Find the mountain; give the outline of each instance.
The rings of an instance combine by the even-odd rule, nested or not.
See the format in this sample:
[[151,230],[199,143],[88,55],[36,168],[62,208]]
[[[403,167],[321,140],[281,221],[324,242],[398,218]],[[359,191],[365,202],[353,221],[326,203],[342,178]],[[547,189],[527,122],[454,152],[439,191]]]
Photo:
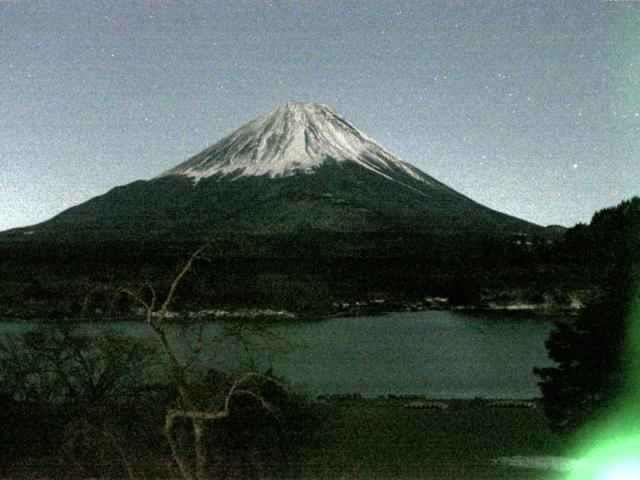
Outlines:
[[396,157],[323,104],[290,101],[251,121],[185,162],[147,181],[136,181],[69,209],[43,223],[4,233],[4,237],[63,241],[78,240],[195,240],[207,237],[236,236],[258,238],[309,238],[329,252],[360,248],[358,237],[371,248],[381,242],[387,246],[402,243],[404,238],[420,238],[420,249],[516,234],[544,235],[541,227],[484,207]]
[[161,175],[161,176],[182,175],[196,179],[220,175],[236,179],[243,176],[267,176],[271,178],[292,176],[301,173],[311,174],[330,160],[338,164],[350,162],[393,181],[401,183],[403,174],[432,185],[433,180],[414,167],[398,159],[343,119],[328,107],[317,103],[304,103],[289,101],[267,114],[253,120],[194,157]]

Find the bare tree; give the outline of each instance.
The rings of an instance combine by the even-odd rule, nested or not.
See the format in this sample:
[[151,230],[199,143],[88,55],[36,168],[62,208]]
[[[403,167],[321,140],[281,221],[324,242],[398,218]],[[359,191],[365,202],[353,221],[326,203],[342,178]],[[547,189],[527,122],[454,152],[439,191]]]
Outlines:
[[[23,425],[20,405],[32,414],[45,418],[44,422],[56,431],[56,424],[64,424],[55,443],[48,445],[57,462],[70,464],[89,476],[97,475],[106,464],[102,461],[96,463],[95,458],[117,458],[129,479],[136,478],[134,467],[134,453],[126,449],[126,437],[117,420],[122,413],[105,413],[103,406],[113,407],[144,399],[151,399],[158,386],[146,379],[141,382],[141,373],[148,373],[158,366],[157,348],[147,342],[140,342],[115,332],[105,336],[80,331],[75,322],[60,322],[40,326],[22,333],[7,334],[0,339],[0,396],[8,400],[4,413],[12,427],[29,432],[31,427]],[[33,410],[35,405],[46,408]]]
[[[205,425],[209,423],[214,424],[230,416],[234,410],[235,400],[240,397],[253,399],[265,414],[278,419],[279,411],[260,391],[267,385],[275,386],[284,391],[284,386],[273,377],[252,372],[244,374],[233,380],[225,392],[220,406],[213,405],[203,409],[193,396],[187,374],[188,370],[205,347],[207,341],[200,324],[197,338],[187,358],[181,361],[168,338],[166,328],[166,319],[180,283],[191,269],[196,261],[203,258],[203,253],[209,248],[209,242],[194,251],[173,280],[165,296],[160,298],[152,282],[147,282],[136,290],[120,288],[118,293],[128,295],[143,308],[145,321],[154,333],[162,352],[167,358],[172,376],[176,384],[179,397],[178,407],[168,409],[165,418],[164,431],[174,460],[184,480],[204,479],[206,475],[207,461],[207,454],[204,442]],[[193,461],[190,456],[179,444],[176,432],[176,421],[180,419],[187,420],[190,424],[193,437]],[[227,335],[239,335],[241,330],[236,330]]]
[[[140,307],[155,341],[151,343],[133,339],[116,331],[106,334],[84,333],[80,323],[68,321],[0,339],[0,400],[5,393],[12,402],[39,402],[52,406],[47,414],[61,423],[56,461],[91,475],[102,475],[104,468],[123,468],[119,474],[133,478],[144,469],[138,462],[147,452],[129,447],[158,429],[147,428],[169,399],[171,403],[164,412],[164,431],[171,454],[171,471],[185,479],[201,480],[215,469],[237,468],[233,461],[240,457],[247,460],[238,466],[258,472],[254,476],[268,476],[266,469],[278,468],[278,463],[270,463],[281,454],[275,442],[261,443],[262,434],[272,438],[274,428],[280,441],[288,438],[284,430],[297,406],[285,387],[269,373],[258,374],[254,363],[241,375],[229,376],[215,369],[201,370],[204,350],[214,362],[217,354],[210,348],[214,342],[224,349],[233,341],[242,348],[244,358],[251,358],[259,343],[273,347],[278,338],[262,326],[254,323],[228,322],[207,337],[203,321],[196,323],[196,336],[190,337],[186,355],[183,343],[178,344],[169,329],[168,320],[174,316],[170,311],[181,283],[197,262],[205,260],[206,244],[194,251],[164,290],[147,280],[136,288],[118,286],[114,280],[92,285],[87,283],[83,289],[82,318],[89,319],[93,311],[110,319],[116,308],[121,314],[131,307],[131,300]],[[147,420],[138,423],[140,439],[133,441],[123,425],[131,425],[126,414],[139,421],[138,412]],[[244,442],[248,431],[256,443]],[[126,404],[126,412],[117,409]]]

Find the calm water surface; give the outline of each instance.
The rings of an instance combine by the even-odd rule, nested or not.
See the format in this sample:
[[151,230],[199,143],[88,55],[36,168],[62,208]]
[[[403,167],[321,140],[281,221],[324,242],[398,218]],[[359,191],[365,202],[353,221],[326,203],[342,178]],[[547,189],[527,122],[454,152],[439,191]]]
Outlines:
[[[539,396],[536,377],[532,373],[532,367],[549,365],[544,343],[552,326],[551,319],[534,315],[507,315],[503,314],[469,315],[452,312],[431,312],[397,313],[372,317],[339,318],[301,324],[281,324],[269,327],[268,340],[253,337],[248,347],[233,343],[210,345],[202,356],[205,362],[225,367],[251,363],[262,368],[272,367],[275,372],[311,394],[358,393],[368,396],[395,394],[420,394],[435,398],[529,398]],[[82,325],[83,330],[101,333],[115,330],[137,338],[152,338],[152,334],[144,323],[129,322],[107,325],[98,323]],[[195,337],[197,327],[170,325],[170,337],[178,350],[184,352]],[[31,328],[33,324],[0,322],[0,333],[16,332]],[[205,327],[205,335],[214,337],[220,333],[220,326],[209,322]]]

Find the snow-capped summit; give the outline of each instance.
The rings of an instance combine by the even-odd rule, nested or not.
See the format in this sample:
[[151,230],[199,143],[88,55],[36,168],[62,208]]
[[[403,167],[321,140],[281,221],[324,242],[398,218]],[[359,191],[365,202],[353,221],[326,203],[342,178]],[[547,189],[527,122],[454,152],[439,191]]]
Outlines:
[[255,176],[284,177],[303,172],[310,173],[327,161],[344,162],[354,162],[362,167],[389,178],[399,170],[415,179],[430,183],[430,178],[409,164],[402,161],[372,140],[348,122],[341,118],[328,106],[313,102],[306,103],[289,101],[280,105],[276,109],[249,122],[197,155],[159,176],[181,175],[199,179],[216,175],[229,176],[236,178],[243,176]]
[[[393,155],[323,104],[290,101],[248,123],[189,160],[148,181],[140,180],[119,187],[65,211],[48,221],[11,233],[31,238],[74,239],[177,239],[182,241],[231,234],[244,238],[273,238],[275,251],[285,250],[300,238],[313,238],[316,246],[331,254],[359,251],[382,255],[400,255],[393,245],[410,253],[437,246],[465,249],[474,241],[514,234],[540,232],[540,227],[484,207]],[[407,231],[412,239],[406,246],[403,237]]]

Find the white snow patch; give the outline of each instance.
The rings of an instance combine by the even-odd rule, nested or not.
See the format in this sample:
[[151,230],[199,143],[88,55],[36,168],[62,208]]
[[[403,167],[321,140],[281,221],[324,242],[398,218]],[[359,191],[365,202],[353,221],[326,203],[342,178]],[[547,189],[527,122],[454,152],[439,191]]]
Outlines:
[[572,468],[576,460],[562,457],[552,456],[527,456],[517,455],[519,456],[505,457],[501,457],[493,460],[494,463],[522,468],[541,470],[566,471]]
[[244,176],[268,176],[272,178],[290,176],[300,172],[311,173],[329,159],[339,162],[353,162],[377,174],[406,186],[403,182],[397,179],[399,172],[408,175],[414,179],[433,186],[437,185],[427,175],[396,157],[336,114],[329,107],[316,103],[287,102],[269,113],[256,118],[197,155],[159,176],[182,175],[197,180],[215,175],[233,175],[235,179]]
[[404,163],[406,162],[401,162],[400,164],[400,168],[406,173],[417,180],[421,181],[425,181],[424,175],[421,172],[411,165]]
[[229,311],[230,310],[214,309],[208,309],[195,312],[189,312],[187,317],[194,319],[209,318],[213,317],[217,319],[227,318],[231,319],[246,318],[254,318],[265,317],[277,319],[293,319],[297,318],[296,315],[285,310],[259,309],[241,309]]
[[488,306],[492,310],[520,311],[524,311],[533,310],[540,308],[541,304],[536,304],[521,302],[517,302],[506,304],[499,304],[495,302],[489,302]]

